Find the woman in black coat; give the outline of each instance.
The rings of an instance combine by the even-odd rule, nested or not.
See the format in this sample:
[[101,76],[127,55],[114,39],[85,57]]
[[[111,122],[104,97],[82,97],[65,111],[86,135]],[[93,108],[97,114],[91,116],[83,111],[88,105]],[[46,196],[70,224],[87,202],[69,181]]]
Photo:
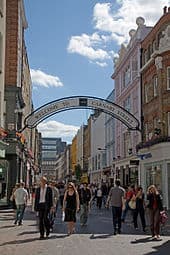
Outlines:
[[160,239],[160,212],[164,210],[163,209],[162,198],[160,194],[154,185],[152,185],[148,188],[147,199],[149,202],[148,206],[149,210],[150,220],[150,227],[153,239]]

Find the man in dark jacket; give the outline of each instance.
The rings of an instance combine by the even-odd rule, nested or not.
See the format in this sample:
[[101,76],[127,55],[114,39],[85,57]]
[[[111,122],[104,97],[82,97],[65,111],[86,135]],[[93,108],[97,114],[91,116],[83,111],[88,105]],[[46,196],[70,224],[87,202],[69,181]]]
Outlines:
[[87,187],[87,183],[83,183],[81,187],[78,189],[80,204],[80,222],[81,226],[85,226],[87,222],[88,216],[89,205],[91,197],[91,192],[89,188]]
[[40,238],[43,239],[45,230],[46,230],[46,235],[48,238],[50,231],[50,222],[48,216],[48,215],[50,211],[53,207],[52,193],[52,189],[51,188],[47,186],[47,181],[46,177],[41,177],[40,182],[40,187],[37,188],[35,196],[35,211],[38,211],[39,218],[39,222]]

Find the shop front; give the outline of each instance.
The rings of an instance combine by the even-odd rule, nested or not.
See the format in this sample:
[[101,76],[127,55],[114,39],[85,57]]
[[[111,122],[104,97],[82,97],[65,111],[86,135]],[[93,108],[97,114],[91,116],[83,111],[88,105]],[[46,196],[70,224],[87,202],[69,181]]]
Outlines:
[[136,185],[136,186],[139,185],[139,161],[138,159],[134,157],[135,158],[128,158],[122,159],[115,161],[115,173],[116,179],[120,179],[122,187],[123,186]]
[[0,207],[2,206],[6,206],[7,204],[7,191],[9,176],[9,166],[8,161],[5,159],[6,147],[9,145],[0,140]]
[[147,188],[151,185],[155,185],[161,194],[163,198],[163,202],[164,206],[168,209],[170,209],[170,153],[169,155],[170,149],[170,143],[160,143],[162,144],[157,144],[147,149],[143,150],[142,151],[143,154],[147,154],[149,150],[149,152],[152,156],[152,157],[141,160],[140,161],[140,165],[141,171],[140,180],[145,192],[147,192]]
[[96,171],[92,171],[91,174],[90,178],[90,182],[94,184],[101,184],[102,180],[102,171],[100,170],[94,170]]

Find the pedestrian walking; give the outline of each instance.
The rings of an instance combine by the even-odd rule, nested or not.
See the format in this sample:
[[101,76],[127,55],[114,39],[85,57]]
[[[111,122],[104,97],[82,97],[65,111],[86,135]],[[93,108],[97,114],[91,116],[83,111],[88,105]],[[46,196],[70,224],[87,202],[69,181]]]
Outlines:
[[65,186],[63,183],[59,185],[59,196],[61,208],[63,207],[63,202],[65,191]]
[[35,183],[34,184],[32,188],[31,195],[31,209],[33,213],[34,211],[35,203],[35,199],[36,189],[37,187]]
[[74,183],[70,182],[69,182],[66,190],[64,195],[63,204],[63,209],[62,209],[65,215],[64,220],[66,223],[67,221],[67,232],[69,236],[75,232],[76,212],[80,211],[79,210],[79,196],[78,192],[75,187]]
[[135,197],[136,207],[134,210],[133,215],[134,228],[137,229],[138,229],[138,213],[140,216],[141,222],[144,233],[146,231],[146,227],[145,214],[145,208],[144,193],[142,187],[138,187],[137,189],[137,193]]
[[102,202],[105,208],[107,199],[108,193],[108,184],[104,183],[103,182],[101,187],[102,193]]
[[[109,206],[109,202],[111,204],[112,210],[113,225],[114,231],[114,235],[122,233],[121,232],[121,219],[122,211],[123,201],[125,194],[124,188],[120,187],[120,180],[117,179],[115,182],[115,184],[116,186],[111,188],[109,192],[108,198],[107,201],[106,206]],[[118,224],[118,229],[117,227]]]
[[125,222],[126,216],[128,211],[131,210],[133,216],[133,212],[132,210],[129,206],[129,202],[135,194],[135,189],[134,185],[130,185],[132,186],[128,186],[128,188],[126,192],[125,191],[125,195],[124,208],[122,214],[122,222]]
[[147,200],[149,201],[148,206],[149,210],[150,222],[150,227],[153,239],[160,240],[160,214],[163,210],[162,196],[160,194],[155,186],[156,185],[152,185],[148,187]]
[[87,183],[83,183],[78,190],[80,202],[80,222],[81,226],[85,226],[87,224],[88,216],[90,205],[91,196],[91,192],[87,185]]
[[18,225],[22,225],[23,224],[23,220],[24,214],[28,199],[28,193],[26,189],[24,188],[25,184],[24,182],[21,182],[19,188],[16,189],[14,193],[14,197],[16,205],[16,216],[14,224],[16,225],[18,222]]
[[56,186],[55,187],[56,183],[57,182],[53,181],[51,182],[50,182],[49,186],[51,187],[52,191],[52,193],[53,207],[50,211],[49,215],[50,225],[50,229],[53,230],[54,220],[55,220],[58,206],[59,196],[59,191],[57,187]]
[[45,231],[46,231],[46,237],[48,237],[50,233],[50,228],[49,213],[50,211],[53,207],[52,193],[52,189],[48,186],[47,185],[47,181],[46,177],[42,176],[40,180],[40,188],[39,186],[36,190],[35,201],[35,211],[38,211],[39,221],[39,227],[40,235],[40,239],[43,239]]
[[96,186],[92,184],[90,189],[91,193],[91,198],[89,204],[90,204],[90,208],[94,205],[96,205],[96,200],[97,190]]
[[19,182],[18,184],[17,182],[12,190],[12,193],[10,197],[10,199],[13,211],[14,215],[14,219],[16,216],[16,209],[17,209],[14,195],[15,192],[20,186]]
[[102,205],[102,194],[103,196],[101,187],[100,185],[97,189],[97,208],[100,209],[101,209]]

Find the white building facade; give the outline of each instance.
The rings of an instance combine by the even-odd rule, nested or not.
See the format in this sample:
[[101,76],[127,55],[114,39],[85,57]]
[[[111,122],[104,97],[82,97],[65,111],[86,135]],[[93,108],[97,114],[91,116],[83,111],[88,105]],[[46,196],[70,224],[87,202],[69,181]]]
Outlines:
[[84,126],[82,125],[78,131],[77,134],[77,163],[76,161],[77,165],[80,165],[82,170],[83,170],[83,161],[84,163],[83,158],[84,154],[83,153],[83,138],[84,130]]
[[[144,19],[140,17],[136,19],[137,26],[137,30],[132,30],[129,32],[130,38],[130,42],[126,48],[123,44],[119,52],[119,57],[115,61],[115,68],[114,72],[112,76],[115,82],[115,103],[123,107],[132,114],[140,121],[141,119],[141,101],[140,78],[140,43],[151,29],[144,25]],[[130,131],[123,123],[116,119],[115,122],[115,166],[116,178],[120,178],[122,185],[137,184],[139,183],[139,162],[136,158],[136,146],[141,140],[141,135],[139,131]]]
[[[105,140],[106,158],[106,165],[104,171],[103,170],[105,177],[105,181],[109,183],[113,183],[114,182],[115,172],[115,167],[114,163],[115,155],[115,118],[112,118],[114,117],[107,114],[105,114]],[[115,100],[115,90],[112,90],[112,91],[107,98],[107,100],[112,102],[113,104]]]
[[105,115],[104,113],[100,113],[98,114],[94,115],[90,118],[92,118],[91,123],[91,156],[90,160],[89,169],[90,183],[93,183],[100,184],[103,180],[104,182],[103,177],[105,180],[105,177],[103,173],[103,170],[106,165],[106,157],[105,138]]

